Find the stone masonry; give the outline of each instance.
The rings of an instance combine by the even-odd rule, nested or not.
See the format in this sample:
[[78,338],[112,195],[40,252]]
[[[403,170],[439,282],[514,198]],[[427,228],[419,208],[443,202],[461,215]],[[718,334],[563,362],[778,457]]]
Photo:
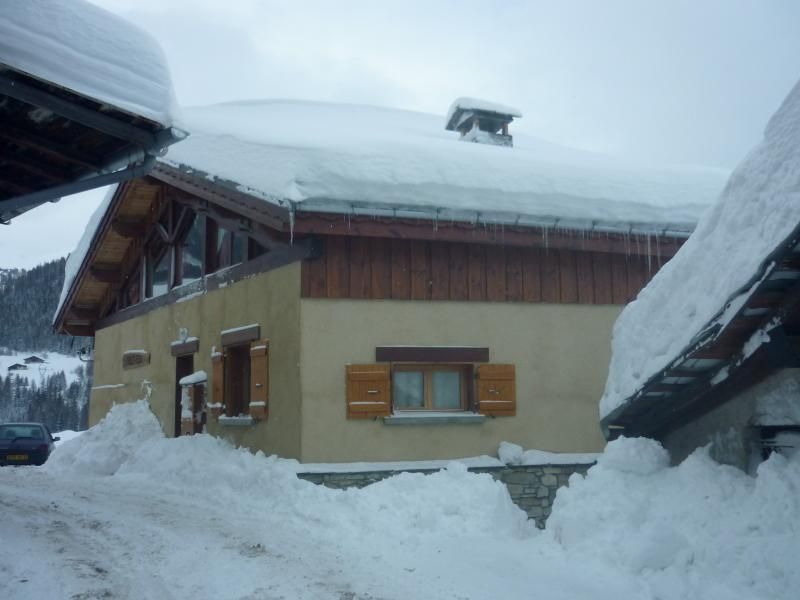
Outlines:
[[[536,521],[538,527],[543,528],[551,509],[558,488],[567,485],[569,477],[574,473],[585,475],[592,464],[568,465],[506,466],[496,467],[470,467],[469,472],[490,474],[493,478],[505,484],[514,503],[527,513],[528,517]],[[298,473],[299,478],[335,489],[344,489],[352,487],[361,488],[399,473],[399,471],[368,471],[359,472]],[[429,474],[434,472],[438,469],[409,469],[405,472]]]

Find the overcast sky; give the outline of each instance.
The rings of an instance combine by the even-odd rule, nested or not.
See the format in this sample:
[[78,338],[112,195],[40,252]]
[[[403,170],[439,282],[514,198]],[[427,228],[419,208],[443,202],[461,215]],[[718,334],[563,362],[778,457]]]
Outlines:
[[[374,104],[444,114],[453,98],[470,94],[521,108],[524,118],[514,124],[515,130],[569,146],[660,162],[733,167],[760,138],[765,123],[800,76],[800,2],[793,0],[547,1],[388,0],[284,1],[250,0],[92,0],[146,29],[161,42],[170,65],[179,104],[194,105],[249,98],[293,98]],[[87,197],[69,198],[40,208],[0,229],[0,266],[26,267],[70,252],[101,195],[96,192]]]

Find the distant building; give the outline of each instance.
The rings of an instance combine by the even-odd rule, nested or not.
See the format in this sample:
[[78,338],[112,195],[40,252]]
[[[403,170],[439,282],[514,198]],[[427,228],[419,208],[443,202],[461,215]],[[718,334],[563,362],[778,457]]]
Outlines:
[[17,371],[23,371],[28,369],[27,365],[16,363],[11,365],[7,368],[8,372]]
[[27,365],[34,364],[39,364],[47,362],[43,359],[35,355],[33,355],[24,359],[24,363]]

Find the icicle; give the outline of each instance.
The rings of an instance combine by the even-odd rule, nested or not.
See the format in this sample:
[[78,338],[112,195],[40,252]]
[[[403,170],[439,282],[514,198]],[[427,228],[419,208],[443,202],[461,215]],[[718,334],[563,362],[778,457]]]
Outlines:
[[293,239],[295,222],[295,205],[292,201],[290,204],[289,216],[290,234],[290,245],[294,244],[293,243]]

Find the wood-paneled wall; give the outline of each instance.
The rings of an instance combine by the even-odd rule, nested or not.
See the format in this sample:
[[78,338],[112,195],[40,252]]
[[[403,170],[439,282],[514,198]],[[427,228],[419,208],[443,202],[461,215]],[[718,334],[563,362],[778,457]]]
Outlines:
[[338,236],[324,236],[322,257],[302,263],[302,297],[309,298],[436,300],[602,304],[623,304],[633,299],[663,262],[657,257],[559,249],[547,249],[487,244]]

